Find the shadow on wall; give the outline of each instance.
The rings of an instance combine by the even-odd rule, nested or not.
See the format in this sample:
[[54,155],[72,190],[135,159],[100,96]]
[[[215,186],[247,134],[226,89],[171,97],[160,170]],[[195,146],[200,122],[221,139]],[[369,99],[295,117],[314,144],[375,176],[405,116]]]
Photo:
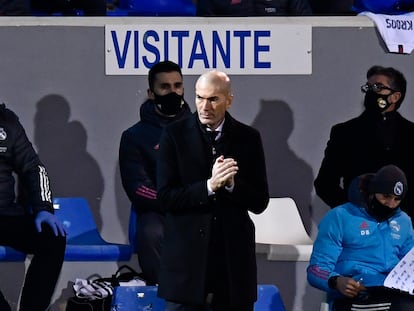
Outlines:
[[45,165],[49,175],[51,183],[51,187],[54,197],[82,197],[86,198],[90,205],[99,230],[102,230],[102,217],[100,211],[100,203],[104,188],[104,183],[102,174],[96,161],[87,151],[87,134],[83,125],[78,121],[69,121],[70,117],[70,106],[66,99],[60,95],[51,94],[45,96],[38,101],[36,105],[35,125],[34,132],[34,139],[40,159]]
[[[260,111],[251,125],[261,132],[265,155],[270,197],[292,197],[296,202],[303,222],[308,233],[311,234],[312,222],[312,217],[310,209],[313,186],[313,173],[311,167],[306,162],[299,158],[289,146],[288,139],[292,132],[294,127],[293,113],[289,106],[283,101],[273,100],[266,101],[262,100],[260,103]],[[283,269],[283,275],[273,280],[280,287],[281,293],[286,293],[283,297],[287,310],[292,310],[295,304],[295,293],[297,288],[306,284],[296,284],[296,275],[297,273],[295,264],[286,264],[286,269]],[[272,274],[268,271],[261,271],[266,269],[266,264],[258,270],[258,274],[259,282],[269,282],[268,276]],[[285,282],[288,278],[292,282]],[[303,279],[302,275],[299,279]],[[300,300],[298,296],[296,300]]]
[[260,111],[253,122],[252,126],[261,132],[265,153],[270,196],[273,197],[292,197],[295,201],[299,209],[302,220],[308,233],[311,234],[312,222],[312,217],[310,207],[312,198],[313,182],[314,177],[311,166],[297,156],[289,146],[288,141],[294,127],[294,123],[292,111],[286,103],[281,101],[264,101],[262,100],[260,104]]

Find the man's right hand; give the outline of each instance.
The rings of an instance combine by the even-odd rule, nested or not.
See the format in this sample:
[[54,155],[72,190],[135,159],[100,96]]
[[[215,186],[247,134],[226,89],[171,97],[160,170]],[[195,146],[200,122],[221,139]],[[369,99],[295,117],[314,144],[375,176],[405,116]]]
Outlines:
[[237,162],[232,158],[224,158],[224,156],[219,156],[215,161],[212,170],[212,175],[210,181],[210,186],[214,192],[221,188],[225,186],[230,187],[234,186],[234,177],[237,173],[239,168],[238,169]]
[[357,296],[360,291],[365,291],[366,289],[364,285],[360,281],[356,281],[352,278],[349,277],[339,276],[337,280],[337,284],[336,289],[341,292],[341,293],[347,297],[353,298],[353,297]]

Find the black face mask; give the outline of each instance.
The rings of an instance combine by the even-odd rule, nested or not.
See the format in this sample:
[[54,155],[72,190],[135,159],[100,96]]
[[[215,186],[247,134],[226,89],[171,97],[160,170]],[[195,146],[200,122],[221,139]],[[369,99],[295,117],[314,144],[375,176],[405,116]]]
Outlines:
[[364,103],[365,109],[372,112],[376,112],[380,113],[386,110],[391,104],[392,103],[389,103],[387,99],[391,94],[386,95],[382,95],[375,92],[371,90],[368,90],[365,95]]
[[373,197],[367,208],[368,213],[372,216],[378,221],[381,222],[386,220],[393,216],[396,212],[398,208],[391,208],[386,206],[382,204],[377,200],[375,196],[373,196]]
[[184,104],[184,102],[183,95],[179,95],[175,92],[171,92],[171,93],[161,96],[154,93],[154,102],[157,106],[158,108],[164,115],[171,116],[178,114],[181,110]]

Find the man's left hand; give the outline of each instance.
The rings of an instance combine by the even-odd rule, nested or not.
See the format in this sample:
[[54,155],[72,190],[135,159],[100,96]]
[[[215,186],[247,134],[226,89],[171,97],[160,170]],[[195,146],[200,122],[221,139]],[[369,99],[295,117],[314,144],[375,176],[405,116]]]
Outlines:
[[62,236],[66,236],[66,231],[64,228],[62,223],[57,219],[55,215],[47,211],[40,211],[36,216],[35,221],[35,225],[38,232],[42,231],[41,225],[44,223],[48,224],[52,229],[56,237],[58,234]]

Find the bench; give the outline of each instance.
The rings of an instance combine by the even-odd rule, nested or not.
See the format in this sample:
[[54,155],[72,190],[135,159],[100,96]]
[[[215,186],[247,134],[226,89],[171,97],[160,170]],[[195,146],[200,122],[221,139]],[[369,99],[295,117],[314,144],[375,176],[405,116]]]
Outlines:
[[[115,288],[110,310],[128,311],[133,310],[146,310],[161,311],[165,310],[165,300],[157,296],[157,286],[123,286]],[[259,284],[257,287],[257,300],[254,306],[254,311],[286,311],[277,287],[271,284]]]
[[[128,244],[111,243],[104,240],[98,230],[89,205],[85,198],[77,197],[67,197],[65,198],[55,198],[53,202],[56,216],[61,221],[67,232],[67,242],[64,260],[67,261],[129,261],[132,255],[132,247]],[[24,253],[19,252],[10,247],[4,246],[0,246],[0,261],[25,261],[26,257]]]

